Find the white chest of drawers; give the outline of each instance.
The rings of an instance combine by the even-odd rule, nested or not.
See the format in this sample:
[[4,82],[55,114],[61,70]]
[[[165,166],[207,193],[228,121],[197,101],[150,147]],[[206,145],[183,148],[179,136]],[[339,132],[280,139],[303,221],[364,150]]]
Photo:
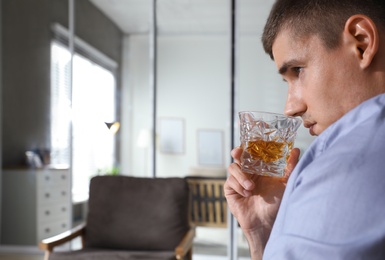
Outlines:
[[1,244],[14,245],[36,245],[43,239],[60,233],[71,228],[71,195],[69,169],[6,169],[2,171],[2,204],[1,237]]

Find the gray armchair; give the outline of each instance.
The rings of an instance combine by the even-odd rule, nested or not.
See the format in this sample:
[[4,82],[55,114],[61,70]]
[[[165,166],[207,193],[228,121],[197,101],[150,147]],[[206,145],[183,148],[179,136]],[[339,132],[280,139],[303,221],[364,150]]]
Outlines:
[[[189,216],[189,189],[186,180],[182,178],[139,178],[124,176],[97,176],[92,179],[90,185],[89,208],[86,224],[75,228],[62,234],[43,240],[38,247],[46,251],[45,260],[60,260],[69,259],[73,260],[126,259],[192,259],[192,244],[195,233],[194,229],[190,227]],[[82,237],[83,249],[67,252],[55,252],[54,247],[69,241],[78,236]]]

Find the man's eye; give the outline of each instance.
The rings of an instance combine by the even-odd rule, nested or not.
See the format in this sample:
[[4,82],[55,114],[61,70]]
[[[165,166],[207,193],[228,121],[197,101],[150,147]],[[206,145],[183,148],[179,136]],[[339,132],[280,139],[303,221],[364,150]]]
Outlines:
[[296,75],[300,75],[299,74],[303,69],[303,67],[293,67],[292,70]]

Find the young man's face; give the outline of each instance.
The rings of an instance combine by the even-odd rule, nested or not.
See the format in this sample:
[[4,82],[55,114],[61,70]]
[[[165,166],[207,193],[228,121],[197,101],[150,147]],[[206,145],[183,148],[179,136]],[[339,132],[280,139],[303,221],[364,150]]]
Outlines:
[[341,117],[352,108],[357,105],[357,82],[353,82],[355,74],[359,72],[353,53],[343,43],[340,47],[331,50],[324,47],[319,38],[315,35],[300,39],[294,36],[288,30],[284,30],[278,34],[273,46],[273,51],[274,59],[279,71],[283,78],[288,84],[288,95],[285,110],[286,114],[294,116],[301,116],[304,122],[304,126],[308,128],[311,135],[319,135],[330,125]]

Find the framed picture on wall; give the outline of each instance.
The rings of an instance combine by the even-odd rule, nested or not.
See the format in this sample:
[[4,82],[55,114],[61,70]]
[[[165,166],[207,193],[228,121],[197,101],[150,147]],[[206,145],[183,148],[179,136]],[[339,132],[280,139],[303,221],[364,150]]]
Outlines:
[[184,127],[184,120],[181,118],[160,118],[158,123],[159,131],[159,144],[161,153],[172,154],[184,154],[184,136],[185,132]]
[[197,133],[198,149],[198,161],[199,165],[210,166],[224,166],[223,143],[223,139],[224,139],[222,130],[208,129],[198,129]]

